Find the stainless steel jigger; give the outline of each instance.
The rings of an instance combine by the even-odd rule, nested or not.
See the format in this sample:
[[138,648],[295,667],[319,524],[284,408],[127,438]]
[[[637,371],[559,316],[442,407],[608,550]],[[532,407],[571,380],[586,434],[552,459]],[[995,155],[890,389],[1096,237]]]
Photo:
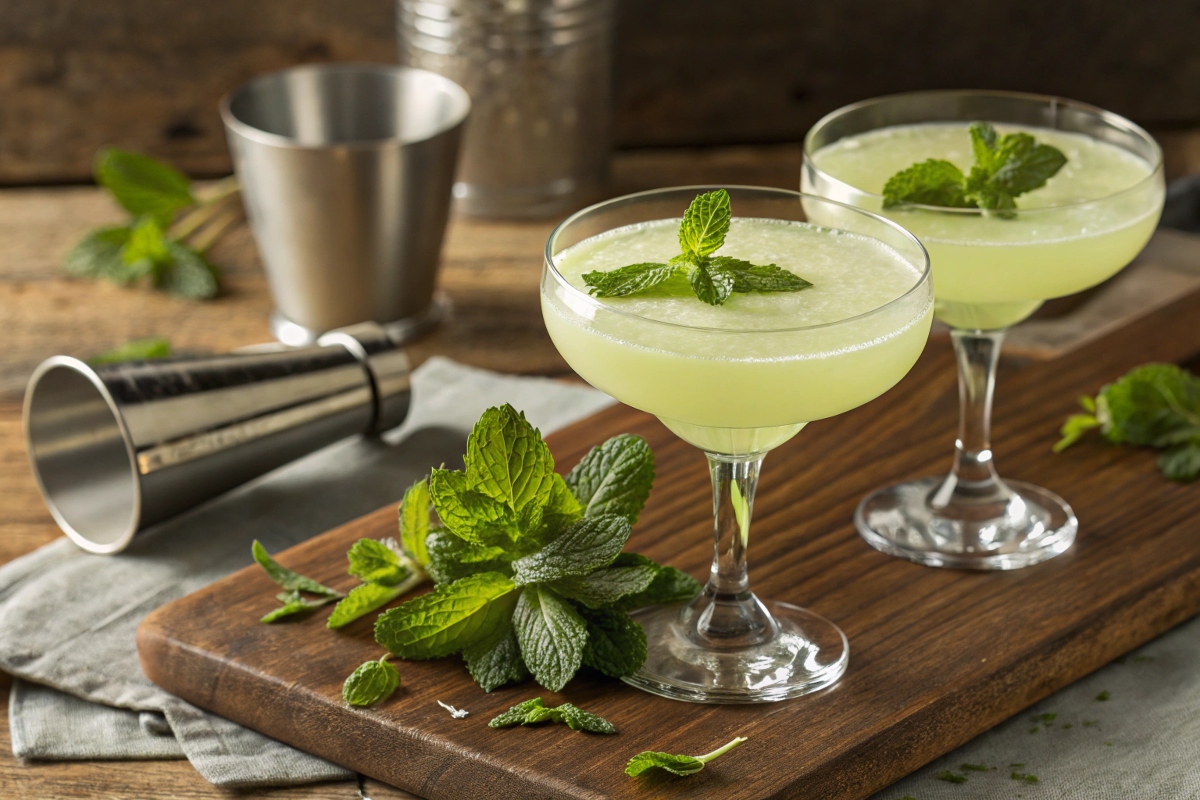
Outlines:
[[62,530],[85,551],[108,554],[120,552],[143,530],[268,471],[349,435],[381,432],[403,422],[410,404],[409,362],[378,324],[365,323],[329,332],[312,347],[271,349],[195,358],[165,359],[92,367],[73,357],[55,356],[36,367],[27,390],[24,407],[26,443],[33,471],[50,511]]

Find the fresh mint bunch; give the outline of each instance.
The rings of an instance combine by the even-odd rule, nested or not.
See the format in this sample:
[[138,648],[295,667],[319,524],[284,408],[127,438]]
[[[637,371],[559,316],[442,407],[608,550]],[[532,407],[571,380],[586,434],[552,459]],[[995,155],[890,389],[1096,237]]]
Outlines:
[[681,252],[666,263],[650,262],[635,264],[608,271],[595,271],[584,274],[583,279],[592,295],[598,297],[629,296],[655,287],[680,274],[684,275],[698,298],[711,305],[723,305],[733,293],[764,292],[794,292],[810,287],[811,283],[787,270],[773,264],[759,266],[743,260],[713,254],[724,245],[731,221],[730,200],[728,192],[722,189],[698,195],[687,208],[680,225],[679,236]]
[[[424,569],[436,583],[434,590],[382,613],[375,624],[376,642],[401,659],[429,659],[461,654],[472,677],[485,691],[532,676],[547,689],[558,692],[584,664],[617,678],[638,670],[646,655],[646,636],[628,611],[652,603],[690,600],[701,586],[684,573],[622,550],[651,489],[655,460],[644,439],[628,435],[615,437],[594,449],[564,478],[554,471],[555,463],[539,432],[508,404],[486,411],[469,436],[463,471],[439,469],[409,490],[400,509],[401,537],[409,551],[425,547]],[[436,512],[440,525],[430,525],[430,512]]]
[[570,703],[566,703],[550,708],[545,706],[541,697],[536,697],[513,706],[487,723],[492,728],[504,728],[552,722],[566,724],[573,730],[601,734],[614,734],[618,731],[612,724],[600,716],[582,709]]
[[1071,415],[1061,428],[1062,439],[1054,446],[1054,452],[1060,452],[1076,442],[1090,430],[1097,429],[1110,443],[1152,447],[1165,450],[1158,459],[1159,470],[1168,478],[1182,482],[1195,481],[1200,475],[1200,378],[1172,364],[1151,363],[1135,368],[1114,382],[1103,386],[1095,398],[1083,397],[1079,401],[1086,413]]
[[729,751],[748,739],[744,737],[736,737],[732,741],[709,753],[699,756],[677,755],[654,751],[645,751],[634,756],[628,763],[625,770],[626,774],[632,777],[637,777],[648,770],[658,768],[678,776],[688,776],[701,771],[707,763]]
[[1061,151],[1049,145],[1037,143],[1033,136],[1026,133],[1014,133],[1000,136],[991,124],[976,121],[969,129],[975,161],[969,173],[965,174],[953,163],[940,159],[930,159],[916,164],[892,176],[883,187],[884,208],[913,204],[958,208],[976,208],[996,210],[1000,217],[1011,218],[1017,196],[1041,187],[1062,168],[1068,159]]
[[240,211],[228,201],[239,191],[235,180],[222,181],[208,198],[197,198],[187,177],[166,164],[143,155],[109,147],[98,154],[95,169],[96,182],[108,189],[114,198],[131,216],[126,225],[94,229],[66,255],[65,270],[76,276],[107,279],[122,285],[144,280],[153,287],[181,297],[201,300],[215,297],[219,289],[217,269],[203,254],[240,216]]

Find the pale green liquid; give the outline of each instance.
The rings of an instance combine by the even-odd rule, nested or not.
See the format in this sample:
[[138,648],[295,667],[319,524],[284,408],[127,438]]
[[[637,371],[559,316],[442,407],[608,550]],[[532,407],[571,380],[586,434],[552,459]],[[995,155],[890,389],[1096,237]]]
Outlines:
[[[768,220],[734,219],[721,254],[784,267],[813,282],[815,287],[794,293],[735,294],[720,308],[701,303],[682,279],[644,296],[590,300],[561,288],[554,292],[543,285],[542,304],[545,324],[558,350],[576,372],[593,385],[625,403],[656,415],[682,438],[710,452],[737,454],[764,452],[788,439],[808,422],[842,413],[869,401],[895,384],[911,367],[924,346],[931,319],[929,296],[921,293],[864,318],[851,320],[902,296],[917,284],[921,275],[896,250],[875,239],[802,224]],[[556,268],[571,285],[586,293],[582,273],[649,261],[665,261],[678,252],[678,218],[617,229],[579,243],[556,257]],[[827,327],[798,331],[781,329],[841,322]]]
[[[967,124],[926,124],[883,128],[840,140],[812,154],[813,164],[845,186],[812,186],[809,174],[804,176],[804,189],[885,214],[916,235],[930,252],[938,317],[956,327],[990,329],[1007,327],[1032,313],[1046,299],[1075,293],[1104,281],[1130,262],[1147,242],[1157,223],[1163,200],[1162,182],[1147,181],[1153,166],[1128,151],[1084,135],[1043,128],[1018,128],[1061,150],[1069,158],[1065,166],[1040,189],[1018,196],[1016,220],[981,214],[902,209],[882,211],[879,193],[889,177],[913,164],[933,157],[949,160],[967,172],[974,161]],[[1011,126],[997,125],[1001,134],[1019,129]]]

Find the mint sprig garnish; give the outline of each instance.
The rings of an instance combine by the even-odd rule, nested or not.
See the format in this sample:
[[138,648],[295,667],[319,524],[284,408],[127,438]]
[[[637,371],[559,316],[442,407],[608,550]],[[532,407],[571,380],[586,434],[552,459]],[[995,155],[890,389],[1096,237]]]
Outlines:
[[666,262],[643,262],[608,271],[592,271],[582,276],[592,295],[598,297],[619,297],[633,295],[653,288],[680,274],[684,275],[697,297],[709,305],[723,305],[733,293],[762,292],[791,292],[809,288],[812,284],[789,271],[774,265],[754,265],[744,260],[712,255],[723,246],[731,223],[730,199],[727,191],[723,189],[698,195],[690,204],[681,220],[678,237],[682,252]]
[[953,163],[940,159],[930,159],[913,165],[889,178],[883,189],[884,208],[915,204],[955,208],[975,208],[997,210],[1000,217],[1010,218],[1016,206],[1015,197],[1041,187],[1062,168],[1068,159],[1060,150],[1049,145],[1037,143],[1032,135],[1019,132],[1000,136],[991,124],[976,121],[969,128],[975,162],[967,175]]
[[1101,388],[1095,398],[1085,397],[1079,399],[1085,413],[1071,415],[1060,429],[1062,437],[1053,449],[1060,452],[1075,443],[1091,430],[1098,430],[1109,443],[1159,448],[1165,451],[1159,456],[1158,465],[1164,476],[1176,481],[1189,482],[1200,478],[1200,377],[1172,364],[1151,363],[1135,368],[1114,382]]
[[725,745],[709,753],[699,756],[677,755],[655,751],[645,751],[634,756],[628,763],[625,770],[626,774],[632,777],[638,776],[650,769],[657,768],[679,776],[688,776],[703,770],[706,764],[746,741],[746,737],[737,737]]
[[188,178],[167,164],[144,155],[109,147],[98,154],[94,171],[96,179],[130,215],[127,225],[97,228],[88,234],[67,254],[64,265],[69,273],[82,277],[106,279],[121,284],[145,281],[154,288],[185,298],[201,300],[215,297],[219,290],[217,268],[203,255],[242,215],[233,199],[239,190],[236,180],[231,178],[221,182],[205,197],[197,197]]
[[536,697],[513,706],[487,723],[492,728],[506,728],[518,726],[533,725],[550,722],[567,724],[572,730],[600,734],[614,734],[618,731],[612,724],[600,716],[582,709],[570,703],[564,703],[556,707],[545,707],[541,697]]

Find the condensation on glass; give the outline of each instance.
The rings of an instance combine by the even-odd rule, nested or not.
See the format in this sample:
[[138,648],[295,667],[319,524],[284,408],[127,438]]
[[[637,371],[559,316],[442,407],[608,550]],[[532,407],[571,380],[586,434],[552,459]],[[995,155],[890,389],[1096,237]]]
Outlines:
[[612,38],[614,7],[612,0],[396,0],[400,62],[443,74],[468,89],[474,107],[467,125],[455,191],[456,209],[472,216],[501,217],[533,217],[555,215],[595,200],[606,178],[610,139]]

